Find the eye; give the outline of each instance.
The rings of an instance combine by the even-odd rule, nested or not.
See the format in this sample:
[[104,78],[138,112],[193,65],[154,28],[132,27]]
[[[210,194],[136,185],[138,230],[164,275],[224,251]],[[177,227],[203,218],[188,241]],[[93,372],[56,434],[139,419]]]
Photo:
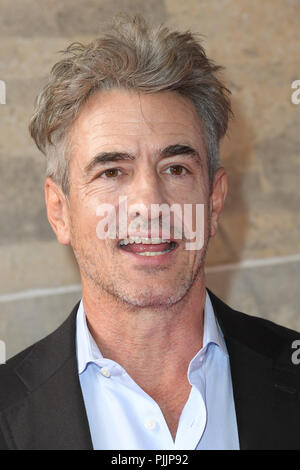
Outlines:
[[188,171],[186,168],[180,165],[173,165],[169,167],[168,166],[167,172],[173,176],[181,176],[185,175]]
[[115,178],[120,175],[119,174],[120,170],[117,168],[111,168],[102,172],[100,176],[106,178],[111,178],[109,179]]

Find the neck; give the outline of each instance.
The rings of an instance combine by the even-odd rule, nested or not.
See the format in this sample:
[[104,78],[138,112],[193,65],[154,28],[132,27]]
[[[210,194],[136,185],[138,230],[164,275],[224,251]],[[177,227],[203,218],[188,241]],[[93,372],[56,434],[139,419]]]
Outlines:
[[82,296],[89,329],[99,348],[103,357],[109,358],[120,364],[133,379],[145,390],[162,388],[178,383],[178,379],[185,380],[189,363],[202,346],[204,309],[206,292],[204,272],[201,272],[183,299],[171,306],[163,306],[152,308],[138,307],[126,304],[106,293],[97,291],[98,296],[87,282],[83,282]]

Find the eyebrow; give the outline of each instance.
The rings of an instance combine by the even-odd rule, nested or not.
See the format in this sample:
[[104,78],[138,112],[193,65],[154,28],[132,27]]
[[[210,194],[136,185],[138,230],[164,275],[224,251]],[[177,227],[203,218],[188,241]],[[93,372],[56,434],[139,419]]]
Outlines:
[[[88,163],[84,169],[85,174],[88,175],[93,171],[96,166],[110,162],[114,162],[128,160],[136,160],[135,156],[125,152],[111,151],[113,152],[102,152],[98,154]],[[203,163],[200,155],[201,154],[189,145],[175,144],[167,147],[158,151],[158,156],[162,158],[168,158],[179,155],[182,156],[190,156],[201,167]]]
[[162,158],[166,158],[178,155],[182,156],[184,155],[192,157],[195,161],[197,163],[201,165],[202,165],[202,160],[200,155],[198,151],[197,151],[189,145],[175,144],[176,145],[171,145],[160,151],[159,154]]

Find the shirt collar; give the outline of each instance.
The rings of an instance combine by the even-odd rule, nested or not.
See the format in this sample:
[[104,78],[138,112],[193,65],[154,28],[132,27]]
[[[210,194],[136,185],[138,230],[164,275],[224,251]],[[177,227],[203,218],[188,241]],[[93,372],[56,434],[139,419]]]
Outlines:
[[[80,375],[86,368],[89,363],[95,363],[102,366],[105,360],[98,347],[88,328],[82,298],[77,312],[76,327],[76,341],[77,355],[78,371]],[[212,304],[208,293],[206,289],[206,295],[204,313],[204,327],[203,346],[200,351],[202,351],[211,343],[218,345],[224,354],[228,356],[228,353],[222,331],[218,323],[214,313]]]
[[88,328],[82,298],[77,312],[76,327],[76,343],[77,353],[78,371],[80,375],[83,372],[89,363],[95,363],[99,364],[103,358],[103,357],[97,345]]
[[223,353],[228,356],[228,352],[222,331],[214,312],[210,297],[206,289],[206,295],[204,313],[204,326],[203,345],[201,350],[205,349],[211,342],[219,346]]

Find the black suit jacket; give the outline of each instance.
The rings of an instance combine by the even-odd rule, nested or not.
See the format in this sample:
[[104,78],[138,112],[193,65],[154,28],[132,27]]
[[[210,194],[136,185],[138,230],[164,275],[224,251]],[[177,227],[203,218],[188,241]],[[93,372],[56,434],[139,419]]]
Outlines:
[[[91,438],[78,376],[75,345],[76,317],[79,302],[68,318],[56,331],[8,361],[5,365],[0,366],[0,449],[67,450],[92,450]],[[266,320],[244,314],[233,310],[209,291],[215,313],[223,332],[229,353],[240,445],[240,449],[300,449],[300,433],[299,429],[300,417],[300,365],[293,364],[291,357],[293,352],[292,345],[293,341],[300,338],[300,334]]]

